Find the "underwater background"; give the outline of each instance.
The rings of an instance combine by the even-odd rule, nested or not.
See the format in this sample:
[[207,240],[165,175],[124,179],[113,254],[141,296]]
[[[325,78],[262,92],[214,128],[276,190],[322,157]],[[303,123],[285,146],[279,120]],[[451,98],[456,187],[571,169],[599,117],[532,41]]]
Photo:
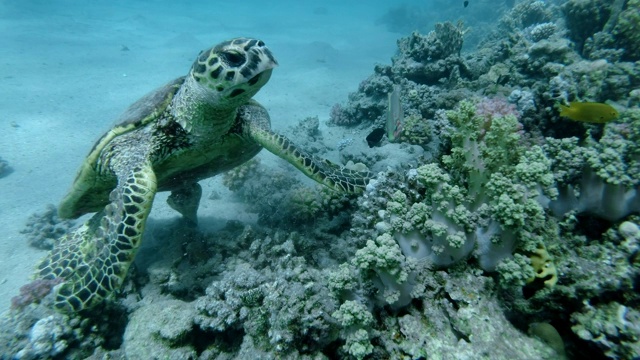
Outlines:
[[[0,82],[0,228],[0,359],[640,359],[640,15],[640,0],[509,0],[200,2],[196,1],[40,1],[0,2]],[[57,285],[65,280],[33,277],[37,265],[59,241],[87,221],[90,215],[71,220],[58,217],[56,206],[66,194],[92,146],[128,106],[148,92],[188,72],[199,51],[240,35],[263,40],[279,63],[269,81],[254,98],[269,111],[273,130],[286,136],[306,152],[344,166],[365,165],[371,175],[365,190],[350,195],[337,192],[311,181],[285,161],[265,151],[239,167],[204,181],[196,228],[187,223],[166,204],[168,192],[156,195],[141,247],[121,289],[99,305],[76,313],[54,310]]]

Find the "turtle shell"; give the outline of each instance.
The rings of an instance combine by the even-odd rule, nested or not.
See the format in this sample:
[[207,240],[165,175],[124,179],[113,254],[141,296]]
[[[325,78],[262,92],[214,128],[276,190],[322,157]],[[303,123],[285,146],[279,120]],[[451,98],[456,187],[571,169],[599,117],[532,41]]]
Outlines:
[[180,77],[146,95],[130,106],[116,122],[115,126],[101,137],[95,144],[81,166],[79,171],[69,192],[61,202],[57,214],[62,218],[76,218],[86,213],[98,211],[109,202],[109,193],[117,186],[117,180],[115,176],[98,172],[97,163],[103,149],[116,137],[144,126],[158,119],[170,103],[184,81],[185,77]]

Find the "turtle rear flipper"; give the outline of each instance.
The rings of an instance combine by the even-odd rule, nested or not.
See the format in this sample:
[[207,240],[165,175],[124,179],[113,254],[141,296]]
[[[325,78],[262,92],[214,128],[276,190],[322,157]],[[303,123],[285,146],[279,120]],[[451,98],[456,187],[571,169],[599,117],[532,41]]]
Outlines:
[[350,193],[355,193],[363,191],[371,177],[371,173],[367,171],[359,171],[345,168],[329,161],[307,153],[301,150],[296,146],[286,137],[259,126],[259,124],[252,123],[248,130],[249,134],[251,138],[269,151],[287,161],[297,168],[310,178],[334,190]]
[[37,276],[44,279],[61,279],[62,283],[54,288],[55,294],[55,308],[64,311],[79,311],[96,305],[120,287],[139,247],[147,218],[151,209],[157,187],[155,174],[150,163],[146,161],[138,166],[132,166],[127,170],[119,172],[118,185],[110,194],[111,203],[95,215],[86,223],[73,232],[62,237],[56,244],[54,248],[38,267]]

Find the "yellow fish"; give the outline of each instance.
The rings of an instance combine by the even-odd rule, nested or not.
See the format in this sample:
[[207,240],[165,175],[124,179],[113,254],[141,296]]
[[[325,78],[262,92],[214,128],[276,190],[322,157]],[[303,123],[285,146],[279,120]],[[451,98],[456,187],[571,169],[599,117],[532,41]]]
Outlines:
[[560,116],[566,117],[576,121],[592,123],[606,123],[613,120],[619,116],[618,112],[611,106],[603,103],[585,102],[571,102],[569,107],[559,103],[560,111]]

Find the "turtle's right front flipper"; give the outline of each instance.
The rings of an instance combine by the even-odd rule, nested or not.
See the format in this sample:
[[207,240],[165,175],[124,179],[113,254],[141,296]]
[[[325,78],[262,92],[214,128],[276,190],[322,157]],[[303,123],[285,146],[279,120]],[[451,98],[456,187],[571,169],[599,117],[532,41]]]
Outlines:
[[149,162],[145,161],[141,164],[122,171],[117,187],[110,194],[110,203],[83,225],[60,239],[49,254],[38,267],[37,277],[52,280],[61,279],[61,284],[55,287],[55,308],[64,311],[79,311],[96,305],[120,287],[139,247],[147,218],[150,211],[157,187],[155,174]]
[[252,124],[249,128],[249,133],[253,140],[274,154],[282,158],[292,164],[310,178],[334,190],[349,193],[357,193],[363,191],[372,175],[368,170],[360,171],[340,166],[330,161],[307,153],[300,149],[284,136]]
[[266,110],[256,102],[250,102],[241,108],[241,116],[245,121],[243,133],[269,151],[292,164],[310,178],[334,190],[350,193],[357,193],[363,191],[372,175],[368,170],[360,171],[340,166],[329,161],[307,153],[296,146],[287,138],[270,130],[270,123],[269,116]]

